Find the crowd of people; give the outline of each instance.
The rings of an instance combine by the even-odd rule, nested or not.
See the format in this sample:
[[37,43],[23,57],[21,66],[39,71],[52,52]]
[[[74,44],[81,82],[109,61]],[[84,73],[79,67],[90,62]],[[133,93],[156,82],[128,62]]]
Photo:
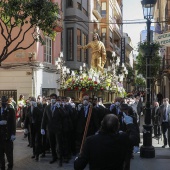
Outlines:
[[[140,124],[140,119],[143,113],[143,95],[139,94],[130,96],[127,98],[116,97],[111,105],[103,105],[102,98],[94,96],[93,98],[86,95],[82,97],[82,101],[78,103],[74,103],[74,98],[57,96],[56,94],[51,94],[48,98],[39,96],[37,98],[33,97],[29,97],[29,99],[25,100],[23,95],[20,95],[19,100],[15,102],[12,97],[7,99],[4,95],[1,99],[0,134],[0,165],[2,170],[5,170],[5,163],[4,154],[6,154],[8,162],[8,169],[12,169],[13,165],[13,142],[15,139],[15,131],[16,125],[19,122],[24,130],[24,137],[28,139],[28,145],[32,150],[32,154],[31,158],[37,160],[46,156],[46,152],[50,151],[52,158],[49,163],[51,164],[57,161],[59,166],[69,162],[72,157],[78,155],[74,163],[75,170],[83,169],[88,163],[90,169],[109,169],[130,170],[130,161],[133,157],[133,153],[139,151],[140,136],[140,132],[139,128]],[[163,104],[159,108],[159,103],[155,102],[152,111],[152,118],[154,129],[154,133],[155,137],[159,136],[162,132],[164,140],[164,147],[166,147],[169,142],[166,135],[169,121],[168,116],[170,109],[169,101],[167,98],[163,100]],[[8,134],[5,127],[9,125]],[[3,137],[6,132],[9,137]],[[4,146],[8,147],[10,149],[4,149]],[[162,127],[162,131],[160,130],[160,126]]]

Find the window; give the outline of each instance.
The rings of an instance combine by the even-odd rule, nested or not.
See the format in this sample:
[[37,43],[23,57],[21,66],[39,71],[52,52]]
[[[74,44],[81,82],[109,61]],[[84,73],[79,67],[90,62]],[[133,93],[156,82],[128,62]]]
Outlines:
[[[81,45],[81,30],[79,29],[77,29],[77,45]],[[83,51],[79,48],[77,48],[77,61],[80,62],[81,62],[81,51]]]
[[[82,62],[88,63],[88,55],[87,50],[81,50],[83,51],[82,56]],[[87,34],[86,36],[83,32],[82,35],[82,44],[83,46],[87,44]]]
[[68,28],[67,31],[67,60],[69,61],[73,61],[74,60],[73,53],[73,28]]
[[113,17],[113,10],[111,6],[109,6],[109,18],[111,21],[112,23]]
[[66,7],[68,8],[69,7],[73,7],[73,0],[67,0],[66,3]]
[[102,41],[106,47],[106,28],[102,28],[101,31],[102,33],[101,38],[102,36]]
[[77,9],[81,10],[81,3],[77,2]]
[[52,63],[52,42],[51,38],[47,37],[45,37],[44,53],[44,62]]
[[103,18],[106,17],[106,2],[102,2],[102,16]]

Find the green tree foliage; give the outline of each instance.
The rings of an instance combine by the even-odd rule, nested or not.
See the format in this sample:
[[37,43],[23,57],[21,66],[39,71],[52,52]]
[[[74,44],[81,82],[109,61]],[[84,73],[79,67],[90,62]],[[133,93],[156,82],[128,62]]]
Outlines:
[[[0,0],[0,36],[1,42],[4,42],[4,48],[0,49],[0,63],[6,59],[10,54],[18,50],[23,50],[27,49],[33,45],[36,41],[43,43],[43,38],[46,34],[47,35],[53,39],[55,38],[56,34],[57,33],[53,30],[54,24],[58,18],[58,16],[59,8],[57,3],[52,3],[51,1],[45,0]],[[32,34],[32,40],[28,45],[24,46],[23,42],[27,40],[24,38],[30,34]],[[14,32],[15,32],[15,36],[12,36]],[[12,44],[13,45],[15,46],[11,49]]]
[[140,77],[136,77],[135,81],[135,85],[138,86],[145,86],[146,83],[144,78]]
[[127,78],[129,78],[134,77],[135,73],[132,67],[128,65],[126,65],[126,69],[127,67],[128,73]]
[[[150,68],[151,73],[149,74],[153,77],[157,77],[155,76],[157,75],[160,68],[161,61],[161,57],[157,54],[159,53],[155,53],[155,55],[151,57],[150,62],[150,66],[151,70]],[[146,77],[146,57],[144,57],[140,52],[137,57],[137,61],[135,65],[135,69],[137,70],[137,74],[141,74],[144,77]]]

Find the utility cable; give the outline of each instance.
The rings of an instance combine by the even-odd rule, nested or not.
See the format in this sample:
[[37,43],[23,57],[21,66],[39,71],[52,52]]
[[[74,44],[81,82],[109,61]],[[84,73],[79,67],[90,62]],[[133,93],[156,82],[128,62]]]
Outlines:
[[[86,23],[96,23],[111,24],[120,24],[121,25],[126,24],[124,25],[129,24],[143,24],[147,22],[145,19],[145,21],[141,21],[127,22],[129,21],[125,22],[107,22],[97,21],[99,22],[91,21],[79,20],[75,20],[65,19],[62,21],[68,22],[81,23],[79,22]],[[151,21],[151,23],[165,23],[169,21],[167,21]]]

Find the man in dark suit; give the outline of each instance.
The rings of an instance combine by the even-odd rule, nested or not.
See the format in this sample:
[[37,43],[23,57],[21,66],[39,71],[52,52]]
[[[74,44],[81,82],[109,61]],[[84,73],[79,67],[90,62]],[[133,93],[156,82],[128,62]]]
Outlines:
[[53,162],[57,161],[57,157],[56,146],[57,148],[59,159],[59,166],[62,166],[63,149],[62,142],[62,128],[63,130],[62,124],[63,114],[64,116],[63,110],[60,106],[60,105],[57,101],[57,96],[56,94],[52,94],[50,95],[51,103],[48,105],[47,105],[44,111],[42,120],[41,129],[41,134],[44,135],[45,135],[45,130],[47,125],[48,132],[49,134],[50,148],[51,146],[52,155],[52,159],[50,162],[50,164],[55,163]]
[[137,104],[137,113],[139,117],[138,124],[140,127],[140,121],[141,113],[143,110],[143,103],[142,105],[141,97],[139,96],[137,96],[135,101]]
[[8,170],[12,170],[13,166],[13,142],[15,139],[16,129],[16,125],[15,110],[12,108],[7,108],[7,100],[8,100],[6,96],[2,96],[1,99],[0,116],[0,166],[1,170],[5,170],[5,155],[6,155],[8,163]]
[[101,121],[102,121],[105,115],[109,113],[109,109],[105,108],[105,106],[101,105],[100,104],[97,97],[94,97],[93,102],[93,107],[92,114],[93,112],[92,117],[94,123],[93,127],[94,125],[94,132],[97,132],[99,129],[101,125]]
[[[79,104],[78,107],[77,121],[76,132],[76,150],[79,151],[82,141],[85,129],[87,119],[89,112],[90,107],[92,107],[92,105],[89,101],[89,95],[88,97],[87,95],[83,97],[83,99],[82,104]],[[93,118],[92,112],[91,117],[88,128],[87,135],[88,136],[93,135],[95,133],[92,121],[93,121],[92,116]]]
[[34,108],[37,107],[36,99],[35,97],[31,97],[30,100],[30,106],[28,106],[26,116],[25,114],[24,126],[24,130],[25,134],[29,134],[30,136],[29,135],[30,139],[30,147],[34,148],[33,149],[33,154],[31,158],[35,158],[35,130],[36,132],[35,127],[35,120],[33,114]]
[[126,156],[128,153],[129,143],[129,139],[127,134],[123,132],[119,133],[118,131],[119,125],[119,121],[116,115],[111,114],[107,114],[104,118],[101,125],[101,128],[98,134],[88,137],[83,147],[82,153],[80,153],[79,157],[76,158],[74,164],[74,168],[75,170],[84,169],[89,162],[89,169],[92,170],[94,169],[99,170],[97,169],[103,170],[110,169],[123,170],[123,168]]
[[[27,115],[28,109],[30,106],[30,101],[28,100],[26,100],[26,104],[23,108],[23,114],[21,116],[21,127],[24,128],[25,126],[25,124],[24,123]],[[26,146],[31,147],[32,147],[30,131],[26,130],[24,130],[25,134],[24,132],[24,138],[27,138],[28,136],[28,145]]]
[[170,148],[170,125],[169,127],[170,123],[170,107],[169,100],[168,98],[164,98],[163,100],[163,104],[161,105],[159,110],[160,122],[162,128],[162,132],[164,141],[164,145],[161,147],[164,148],[168,145],[166,144],[168,144]]
[[32,116],[34,120],[33,127],[34,125],[34,136],[32,140],[34,140],[33,143],[34,143],[33,150],[36,162],[37,161],[39,160],[39,155],[41,154],[42,148],[42,142],[41,127],[42,118],[44,110],[42,103],[39,101],[38,100],[37,104],[36,108],[35,106],[33,110],[33,114]]
[[157,138],[160,136],[160,124],[159,109],[159,103],[158,102],[154,102],[154,107],[152,109],[152,115],[151,113],[152,122],[154,129],[154,137]]

